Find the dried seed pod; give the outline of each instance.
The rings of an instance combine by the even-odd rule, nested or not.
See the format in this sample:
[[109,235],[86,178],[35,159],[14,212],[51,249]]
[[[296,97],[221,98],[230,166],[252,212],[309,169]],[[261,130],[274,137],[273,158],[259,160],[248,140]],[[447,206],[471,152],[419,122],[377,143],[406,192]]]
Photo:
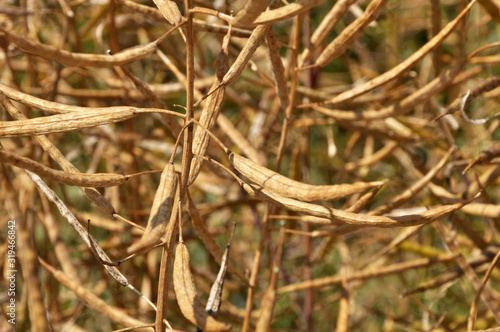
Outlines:
[[0,121],[0,137],[4,138],[9,137],[15,137],[31,135],[39,135],[76,130],[86,128],[127,120],[134,117],[139,113],[132,107],[116,109],[109,108],[104,114],[102,110],[91,110],[87,112],[77,112],[34,118],[25,120],[9,121]]
[[[200,123],[205,126],[208,130],[212,130],[216,122],[222,106],[222,102],[224,98],[225,91],[225,87],[223,86],[209,96],[201,115],[200,119]],[[210,140],[210,138],[206,130],[198,128],[195,131],[193,141],[193,154],[197,155],[204,156],[208,147]],[[200,171],[204,160],[197,158],[193,158],[191,165],[191,169],[189,173],[189,184],[193,183]],[[217,83],[212,86],[217,86]]]
[[286,208],[299,213],[312,216],[329,219],[331,224],[340,225],[346,224],[357,225],[362,225],[372,227],[407,227],[417,225],[430,223],[443,218],[453,212],[461,208],[477,197],[477,195],[467,201],[448,205],[438,206],[423,212],[400,216],[374,216],[357,214],[335,209],[320,205],[303,202],[298,200],[282,196],[260,186],[243,183],[242,186],[245,191],[252,196],[280,207]]
[[78,53],[62,50],[56,47],[39,43],[28,39],[15,33],[0,26],[0,31],[6,34],[8,40],[24,52],[36,55],[48,60],[55,61],[66,66],[79,67],[110,67],[123,65],[146,57],[152,54],[157,48],[158,43],[165,39],[170,33],[178,29],[179,25],[177,25],[167,32],[157,40],[146,44],[132,47],[112,55],[106,54],[96,54]]
[[223,78],[221,84],[228,85],[232,83],[237,79],[248,63],[251,57],[263,41],[267,32],[270,28],[270,25],[258,25],[252,32],[252,33],[244,47],[239,54],[237,58],[233,64],[226,73]]
[[101,54],[93,54],[75,53],[59,49],[55,47],[38,43],[27,39],[10,31],[2,30],[6,34],[8,40],[24,52],[39,56],[48,60],[52,60],[67,66],[80,67],[109,67],[121,65],[147,57],[155,51],[157,46],[155,41],[147,44],[134,47],[113,55]]
[[182,17],[179,9],[177,5],[174,1],[168,0],[153,0],[153,1],[167,21],[172,25],[176,25],[177,24],[181,21]]
[[[185,117],[183,114],[161,108],[141,108],[126,106],[100,107],[84,107],[65,104],[50,101],[38,98],[21,92],[4,85],[0,83],[0,91],[9,98],[27,106],[42,110],[48,113],[55,114],[79,113],[86,114],[90,117],[96,114],[102,114],[106,119],[108,114],[123,114],[127,115],[132,111],[138,114],[147,113],[157,113],[175,116],[181,118]],[[60,123],[61,119],[53,121]],[[0,133],[2,125],[1,127],[2,122],[0,122]],[[103,119],[98,121],[107,121]],[[7,126],[11,126],[12,125],[6,124]]]
[[480,216],[491,218],[500,218],[500,205],[495,204],[479,203],[471,203],[471,204],[464,206],[461,210],[463,213]]
[[247,0],[243,9],[238,12],[235,17],[231,20],[231,24],[238,27],[245,27],[252,26],[252,22],[262,13],[264,12],[269,2],[268,0]]
[[220,83],[216,87],[212,87],[210,91],[202,98],[196,102],[195,107],[199,105],[200,103],[219,89],[224,86],[232,84],[240,75],[243,71],[258,47],[261,45],[267,33],[271,27],[270,25],[263,24],[257,26],[252,32],[245,45],[239,54],[235,61],[227,71]]
[[335,58],[343,54],[355,41],[359,39],[369,24],[378,17],[387,4],[389,0],[378,0],[370,2],[365,12],[346,28],[325,48],[316,61],[315,64],[319,66],[323,66],[325,65]]
[[[0,121],[0,137],[4,138],[8,137],[31,136],[70,131],[96,127],[101,125],[124,121],[144,113],[156,113],[174,115],[182,118],[185,117],[181,114],[166,110],[158,109],[139,108],[119,106],[117,107],[92,108],[74,107],[57,103],[47,102],[46,103],[38,105],[40,109],[55,107],[59,105],[63,106],[65,111],[72,110],[69,112],[59,112],[60,114],[23,120],[9,121]],[[32,104],[33,100],[30,101],[28,105]]]
[[165,232],[166,227],[171,215],[175,193],[175,191],[177,180],[173,163],[169,162],[165,167],[162,173],[159,186],[155,194],[148,222],[145,230],[140,240],[132,245],[128,250],[129,253],[134,253],[141,252],[157,244]]
[[[193,139],[192,148],[193,154],[204,156],[208,147],[210,139],[208,132],[214,128],[221,110],[225,94],[225,86],[221,86],[221,87],[208,97],[208,98],[201,113],[199,122],[204,128],[196,128]],[[221,82],[228,69],[228,49],[231,32],[231,28],[230,28],[227,35],[224,37],[221,50],[218,55],[216,62],[216,75],[213,83],[212,88],[216,88]],[[202,166],[203,160],[199,158],[194,158],[191,162],[191,168],[189,174],[189,184],[192,184],[198,175]]]
[[277,94],[279,98],[280,104],[282,109],[285,110],[289,107],[289,94],[286,75],[285,74],[285,69],[280,55],[278,41],[277,43],[276,37],[272,28],[270,28],[266,36],[266,40],[268,47],[270,60],[273,74],[275,79]]
[[187,319],[197,327],[206,331],[226,331],[230,330],[231,326],[218,321],[207,313],[199,298],[198,297],[192,274],[190,270],[190,256],[187,248],[185,244],[181,242],[176,247],[174,267],[173,270],[173,282],[178,304],[185,318]]
[[252,25],[270,24],[288,19],[300,14],[308,10],[313,7],[318,6],[326,0],[298,0],[298,1],[282,7],[266,11],[262,13],[253,21]]
[[40,176],[46,177],[54,181],[65,184],[83,187],[108,187],[123,184],[131,178],[142,174],[146,174],[150,172],[137,173],[130,175],[126,175],[110,173],[99,173],[95,174],[79,173],[71,173],[59,170],[55,170],[26,157],[18,156],[0,147],[0,162],[7,163],[23,169],[28,170]]
[[304,50],[302,54],[299,66],[300,68],[307,61],[314,52],[319,45],[326,39],[329,34],[340,20],[344,14],[355,1],[356,0],[338,0],[329,12],[323,19],[320,24],[313,33],[310,39],[308,46]]
[[247,158],[231,152],[229,156],[229,160],[233,166],[243,175],[259,185],[267,189],[280,195],[305,201],[327,200],[340,198],[367,190],[382,185],[385,181],[365,182],[359,182],[351,184],[327,185],[312,185],[293,180],[269,169],[259,165]]
[[229,258],[228,260],[230,246],[233,238],[236,225],[234,222],[232,232],[223,255],[222,260],[220,265],[220,269],[216,279],[212,286],[209,298],[207,302],[206,308],[206,312],[213,317],[216,317],[220,307],[222,299],[222,294],[225,277],[228,268],[229,262]]

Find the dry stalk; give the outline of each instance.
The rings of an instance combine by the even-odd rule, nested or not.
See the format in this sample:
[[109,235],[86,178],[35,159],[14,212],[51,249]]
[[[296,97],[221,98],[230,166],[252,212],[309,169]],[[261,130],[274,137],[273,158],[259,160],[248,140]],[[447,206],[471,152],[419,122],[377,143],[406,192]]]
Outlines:
[[[408,296],[416,293],[423,292],[428,290],[437,288],[445,284],[457,279],[462,276],[463,276],[464,272],[460,267],[458,267],[450,271],[442,274],[436,277],[421,284],[416,288],[406,292],[401,296]],[[473,268],[478,268],[486,263],[491,262],[492,258],[498,253],[499,249],[494,247],[490,246],[477,255],[473,256],[468,259],[466,263]],[[450,255],[451,259],[454,259],[454,255]]]
[[278,294],[286,293],[296,291],[304,290],[310,288],[314,288],[316,289],[342,283],[343,280],[347,281],[362,280],[370,279],[376,277],[381,277],[386,275],[399,273],[417,268],[427,267],[435,264],[447,262],[453,260],[453,255],[449,254],[445,254],[441,256],[433,259],[426,258],[394,264],[388,266],[372,268],[372,267],[356,272],[346,276],[344,275],[338,275],[314,279],[314,280],[296,283],[278,288]]
[[467,326],[468,331],[472,331],[474,328],[476,320],[476,317],[479,300],[481,299],[481,294],[486,285],[487,281],[489,280],[490,276],[500,257],[500,251],[495,256],[490,265],[487,271],[484,276],[480,286],[478,290],[477,289],[477,294],[470,308]]
[[272,272],[268,288],[266,291],[262,300],[261,312],[261,316],[257,322],[256,331],[261,332],[269,331],[273,317],[274,308],[276,303],[277,292],[276,292],[283,250],[285,231],[284,223],[283,222],[278,236],[277,247],[277,251],[275,255],[272,268]]

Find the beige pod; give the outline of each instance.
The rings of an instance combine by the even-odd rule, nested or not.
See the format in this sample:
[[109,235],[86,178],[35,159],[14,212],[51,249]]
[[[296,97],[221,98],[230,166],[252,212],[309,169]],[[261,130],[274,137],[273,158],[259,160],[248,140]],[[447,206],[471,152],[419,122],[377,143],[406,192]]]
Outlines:
[[155,194],[150,214],[146,228],[140,240],[132,245],[128,250],[129,253],[141,252],[157,244],[165,233],[166,227],[170,218],[174,201],[175,191],[177,179],[174,166],[172,162],[168,162],[162,173],[159,186]]
[[358,182],[351,184],[327,185],[312,185],[296,181],[257,164],[249,159],[231,152],[229,154],[229,160],[233,167],[246,177],[257,184],[267,189],[285,197],[294,198],[303,201],[309,201],[337,199],[380,186],[385,183],[384,181],[366,182]]
[[230,330],[231,326],[218,321],[207,313],[197,294],[193,276],[190,270],[190,256],[186,246],[182,241],[176,246],[175,259],[173,271],[173,284],[178,304],[183,315],[187,319],[196,326],[201,329],[208,332],[213,331],[226,331]]

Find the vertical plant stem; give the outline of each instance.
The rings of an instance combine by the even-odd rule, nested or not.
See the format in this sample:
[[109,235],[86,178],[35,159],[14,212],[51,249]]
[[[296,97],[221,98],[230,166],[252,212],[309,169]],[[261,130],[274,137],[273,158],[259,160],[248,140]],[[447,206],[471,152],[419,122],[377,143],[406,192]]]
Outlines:
[[246,307],[244,319],[242,326],[242,332],[248,332],[250,328],[249,324],[250,322],[251,314],[253,306],[253,300],[255,295],[255,291],[257,280],[260,270],[260,265],[262,257],[264,250],[265,244],[269,235],[270,222],[269,218],[270,212],[270,206],[265,210],[267,211],[263,219],[262,224],[262,228],[261,237],[255,255],[252,267],[247,296]]
[[[441,7],[440,0],[430,0],[431,8],[431,38],[438,34],[441,29]],[[433,65],[434,69],[434,77],[440,76],[441,68],[441,47],[437,46],[432,52]]]
[[265,332],[270,330],[271,325],[273,317],[274,309],[276,302],[277,292],[276,292],[279,275],[284,243],[285,233],[284,221],[283,220],[278,237],[276,252],[274,256],[274,260],[271,264],[271,274],[268,288],[262,300],[261,315],[257,323],[256,332]]
[[[312,287],[305,290],[304,298],[304,306],[303,310],[307,327],[307,331],[311,332],[314,331],[313,322],[314,291]],[[312,237],[304,237],[304,253],[305,257],[304,276],[304,280],[313,280],[312,267]],[[302,137],[301,141],[303,157],[303,162],[304,166],[303,169],[309,170],[309,128],[305,126],[302,130]],[[310,232],[310,224],[304,223],[302,226],[302,230],[306,232]],[[302,177],[308,180],[310,177],[308,173],[304,173]]]
[[[175,235],[177,232],[180,221],[178,217],[180,213],[182,199],[187,191],[190,167],[192,156],[192,141],[193,131],[191,125],[184,131],[181,178],[177,200],[174,199],[174,206],[167,229],[166,238],[166,242],[163,248],[162,255],[158,296],[158,310],[155,322],[155,327],[156,331],[163,331],[164,327],[163,319],[166,319],[167,313],[168,293],[168,289],[174,246],[176,240]],[[194,36],[192,20],[192,15],[187,14],[186,33],[186,111],[185,124],[188,124],[193,116],[194,86]],[[187,0],[185,3],[185,12],[189,14],[189,10],[192,6],[192,0]]]
[[290,88],[288,105],[285,111],[285,118],[283,124],[282,131],[279,144],[276,165],[276,171],[280,173],[281,166],[284,150],[286,140],[289,128],[289,124],[292,110],[295,104],[294,103],[298,74],[297,67],[297,63],[298,49],[300,41],[300,16],[295,18],[294,25],[294,30],[292,42],[291,53],[292,51],[291,63],[289,67],[292,71],[291,87]]
[[171,269],[175,243],[177,239],[176,236],[178,229],[179,204],[175,204],[179,199],[179,190],[177,190],[176,199],[174,199],[174,204],[169,223],[167,227],[165,237],[166,237],[165,244],[163,245],[158,285],[158,297],[157,310],[155,320],[155,331],[165,331],[166,327],[164,323],[167,317],[168,295],[170,280],[170,273]]
[[[193,16],[188,14],[186,26],[186,91],[187,95],[186,100],[186,109],[185,126],[193,118],[194,108],[194,69],[194,45]],[[190,125],[186,130],[184,134],[184,141],[183,148],[180,193],[180,199],[182,200],[187,189],[191,162],[193,156],[192,151],[193,127]],[[185,0],[185,12],[188,13],[192,6],[192,0]]]

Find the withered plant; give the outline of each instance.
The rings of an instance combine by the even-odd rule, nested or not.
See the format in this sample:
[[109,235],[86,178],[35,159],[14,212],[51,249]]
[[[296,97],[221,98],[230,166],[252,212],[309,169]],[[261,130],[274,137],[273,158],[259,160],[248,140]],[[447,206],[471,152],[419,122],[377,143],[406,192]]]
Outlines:
[[[499,87],[498,64],[500,3],[490,0],[477,1],[299,0],[295,1],[95,0],[5,0],[0,3],[0,200],[1,331],[390,331],[462,331],[493,330],[500,325],[499,269],[500,245]],[[15,311],[6,306],[15,301]]]

